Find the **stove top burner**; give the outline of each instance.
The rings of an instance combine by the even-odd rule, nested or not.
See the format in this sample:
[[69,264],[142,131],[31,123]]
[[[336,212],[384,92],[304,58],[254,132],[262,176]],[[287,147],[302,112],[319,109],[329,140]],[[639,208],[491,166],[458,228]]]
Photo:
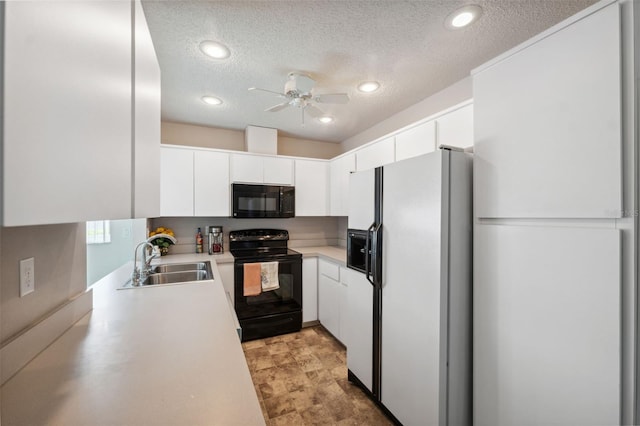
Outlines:
[[236,260],[242,259],[244,260],[248,259],[264,261],[268,261],[272,259],[287,257],[301,257],[301,254],[287,247],[289,235],[287,230],[271,229],[249,229],[247,230],[231,231],[229,236],[230,242],[230,251]]
[[235,260],[253,260],[260,259],[263,261],[269,261],[285,258],[295,258],[302,257],[302,254],[293,250],[286,248],[276,248],[265,247],[261,248],[230,250]]

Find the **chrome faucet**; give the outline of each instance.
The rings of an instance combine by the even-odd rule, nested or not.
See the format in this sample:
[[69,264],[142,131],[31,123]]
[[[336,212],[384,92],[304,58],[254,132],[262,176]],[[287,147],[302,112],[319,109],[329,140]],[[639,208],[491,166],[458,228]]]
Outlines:
[[[167,234],[156,234],[145,241],[137,245],[134,251],[134,270],[132,276],[132,286],[139,286],[145,280],[149,273],[151,268],[150,263],[155,257],[159,256],[159,252],[156,250],[157,246],[153,246],[151,242],[158,238],[166,238],[170,240],[176,245],[177,241],[174,237]],[[143,254],[141,267],[138,267],[138,252],[141,245]],[[151,256],[147,257],[147,248],[151,248]]]
[[[150,258],[147,258],[147,252],[146,250],[148,246],[153,252],[153,245],[148,241],[144,241],[136,246],[134,253],[134,269],[132,277],[132,285],[139,286],[146,278],[149,272],[150,268],[150,261],[157,256],[153,253]],[[143,255],[142,260],[142,267],[138,267],[138,258],[137,258],[139,249],[142,246]]]

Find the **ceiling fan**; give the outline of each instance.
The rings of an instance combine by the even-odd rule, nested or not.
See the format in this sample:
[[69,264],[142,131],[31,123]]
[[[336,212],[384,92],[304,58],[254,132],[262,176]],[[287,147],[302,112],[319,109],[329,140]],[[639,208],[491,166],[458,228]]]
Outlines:
[[265,112],[276,112],[284,109],[290,106],[298,108],[302,110],[302,124],[304,124],[304,115],[305,111],[313,118],[319,118],[325,116],[324,112],[314,105],[314,103],[337,104],[345,104],[350,100],[346,93],[325,94],[317,95],[313,94],[313,89],[315,82],[312,78],[305,74],[294,72],[290,72],[287,77],[289,78],[285,84],[283,93],[273,91],[254,87],[248,89],[250,92],[256,90],[271,93],[285,99],[285,101],[266,109]]

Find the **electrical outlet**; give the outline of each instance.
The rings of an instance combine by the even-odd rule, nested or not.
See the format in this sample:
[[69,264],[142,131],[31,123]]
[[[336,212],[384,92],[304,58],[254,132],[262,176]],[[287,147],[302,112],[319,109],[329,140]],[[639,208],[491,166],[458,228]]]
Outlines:
[[33,292],[35,289],[35,274],[34,257],[26,259],[20,261],[20,297],[23,297],[28,294]]

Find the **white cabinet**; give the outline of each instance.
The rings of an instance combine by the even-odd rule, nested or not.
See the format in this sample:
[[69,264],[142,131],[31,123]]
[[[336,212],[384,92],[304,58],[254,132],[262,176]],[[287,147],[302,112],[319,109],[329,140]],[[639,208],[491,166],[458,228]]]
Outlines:
[[432,152],[436,149],[436,121],[432,120],[403,131],[395,135],[395,160],[398,161]]
[[384,139],[356,151],[356,161],[357,171],[360,171],[374,168],[395,162],[395,137],[390,137],[385,139]]
[[225,292],[229,294],[232,305],[234,305],[235,301],[234,288],[234,263],[232,262],[230,263],[217,263],[217,267],[220,275]]
[[265,184],[288,185],[294,185],[293,168],[293,160],[288,158],[264,157],[263,162],[263,181]]
[[131,3],[102,1],[98,2],[5,2],[4,7],[3,64],[4,68],[3,151],[3,225],[10,226],[73,222],[100,219],[122,219],[131,217],[132,179],[132,64]]
[[161,164],[162,172],[160,180],[161,195],[160,199],[161,203],[160,216],[197,216],[228,217],[230,213],[229,154],[222,152],[165,146],[161,146]]
[[134,202],[133,217],[138,218],[156,217],[160,215],[160,145],[161,89],[160,70],[155,51],[140,1],[136,0],[135,5],[135,79],[134,83],[135,95],[135,108],[134,115],[135,119],[134,158],[135,163],[134,174]]
[[614,3],[516,51],[476,71],[473,76],[475,135],[474,195],[476,216],[490,218],[619,218],[622,210],[621,77],[620,15],[618,3]]
[[468,148],[472,147],[474,143],[473,136],[473,105],[469,104],[441,116],[436,119],[437,125],[437,140],[438,146],[445,145],[462,148]]
[[339,340],[344,343],[346,343],[348,309],[349,310],[348,300],[349,270],[345,267],[339,267],[340,273],[340,284],[338,292],[339,304],[338,303],[339,319]]
[[348,216],[349,175],[356,170],[356,161],[355,154],[351,153],[332,160],[329,164],[329,176],[330,216]]
[[318,280],[318,315],[320,323],[336,338],[340,339],[339,305],[340,283],[325,275],[320,274]]
[[161,195],[160,199],[161,205],[161,216],[194,216],[194,150],[177,148],[162,147],[161,152],[161,170],[162,170],[160,182],[161,190]]
[[314,257],[315,258],[303,258],[302,268],[303,290],[303,307],[302,305],[303,314],[302,321],[305,323],[318,320],[318,259]]
[[246,154],[231,154],[231,182],[248,183],[286,185],[293,185],[293,160],[286,158],[281,158],[270,156],[265,156]]
[[323,259],[318,259],[318,316],[321,324],[335,337],[342,342],[344,340],[342,335],[344,326],[341,323],[341,314],[346,317],[343,313],[347,310],[346,277],[346,273],[344,279],[345,283],[341,282],[341,269],[345,269],[336,264]]
[[295,186],[296,190],[295,199],[295,212],[296,216],[327,216],[328,212],[328,162],[323,160],[303,160],[295,159]]
[[220,152],[195,150],[194,155],[194,212],[195,216],[208,216],[221,217],[230,216],[230,195],[229,172],[229,154]]

